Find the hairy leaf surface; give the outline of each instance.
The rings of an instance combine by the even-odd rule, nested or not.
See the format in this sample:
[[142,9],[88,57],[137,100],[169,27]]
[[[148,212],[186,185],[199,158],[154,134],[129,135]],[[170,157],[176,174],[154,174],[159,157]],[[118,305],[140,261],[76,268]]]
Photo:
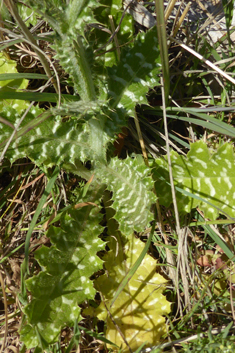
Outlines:
[[[165,287],[166,280],[160,275],[156,273],[156,261],[147,254],[134,275],[117,298],[112,307],[109,306],[120,283],[138,258],[143,249],[144,245],[140,240],[135,238],[134,234],[128,237],[128,241],[125,237],[121,236],[123,245],[120,240],[120,234],[115,233],[115,238],[117,242],[112,238],[109,243],[111,250],[104,258],[105,262],[106,273],[100,277],[95,282],[96,288],[101,292],[106,305],[112,316],[115,322],[120,329],[131,348],[133,352],[138,349],[140,345],[146,341],[148,346],[156,345],[159,341],[161,336],[165,333],[165,320],[163,316],[170,312],[170,304],[162,294]],[[102,302],[97,309],[99,319],[104,320],[107,326],[106,334],[106,338],[117,345],[123,348],[122,352],[129,352],[128,348],[125,344]]]
[[[194,208],[199,207],[204,213],[206,218],[214,220],[222,213],[231,217],[235,217],[235,196],[234,192],[235,188],[235,162],[233,146],[227,143],[222,146],[215,152],[210,150],[202,140],[191,144],[187,157],[185,157],[173,151],[171,153],[171,157],[174,182],[176,186],[189,193],[193,194],[198,198],[193,198],[188,194],[184,194],[176,189],[177,201],[179,212],[189,212]],[[168,164],[164,158],[156,160],[157,168],[154,174],[157,181],[155,185],[157,194],[159,198],[160,203],[168,207],[172,203],[171,191],[169,182]]]
[[81,34],[77,34],[77,38],[72,36],[69,32],[58,40],[56,40],[53,47],[56,52],[55,58],[59,60],[61,65],[70,76],[69,80],[68,82],[72,83],[77,94],[78,93],[82,100],[87,101],[96,99],[95,87],[92,78],[91,68],[89,64],[88,57],[87,53],[83,45],[83,41],[79,35]]
[[74,320],[80,318],[80,308],[77,306],[85,300],[94,298],[95,292],[92,281],[89,279],[91,275],[102,267],[103,262],[96,255],[97,251],[103,249],[105,243],[98,238],[99,234],[102,232],[102,228],[99,224],[102,218],[97,207],[86,206],[80,209],[71,211],[61,219],[61,228],[51,227],[47,234],[53,244],[50,248],[43,246],[35,252],[35,256],[43,270],[37,275],[27,280],[27,288],[31,292],[32,298],[31,302],[24,308],[28,323],[21,331],[21,337],[28,348],[37,346],[40,343],[35,344],[35,338],[40,336],[41,340],[45,345],[55,342],[59,334],[62,327],[73,324]]
[[120,230],[125,234],[131,234],[134,230],[138,232],[143,231],[143,230],[153,218],[153,214],[150,211],[151,206],[155,201],[155,196],[153,192],[153,181],[150,175],[150,170],[144,163],[143,158],[141,157],[133,159],[129,157],[124,160],[120,160],[117,158],[113,158],[108,166],[109,167],[104,167],[99,170],[99,176],[107,185],[108,190],[113,191],[113,199],[114,201],[112,207],[115,209],[116,213],[114,217],[118,222],[120,226]]

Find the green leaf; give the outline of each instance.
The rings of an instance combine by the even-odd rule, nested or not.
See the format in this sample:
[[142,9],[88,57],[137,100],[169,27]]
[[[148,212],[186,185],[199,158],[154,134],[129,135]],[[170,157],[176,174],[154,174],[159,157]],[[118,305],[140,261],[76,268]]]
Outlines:
[[[165,287],[166,280],[160,275],[156,273],[156,261],[147,254],[144,259],[133,276],[118,297],[112,307],[110,305],[114,295],[120,283],[138,259],[145,245],[132,234],[127,239],[119,234],[115,233],[109,243],[110,252],[104,256],[106,273],[100,277],[95,282],[96,288],[102,293],[103,299],[116,324],[120,329],[132,350],[133,351],[137,350],[142,343],[146,341],[146,346],[152,346],[159,342],[166,329],[165,320],[163,316],[170,312],[170,304],[162,294]],[[98,318],[106,321],[106,338],[122,348],[123,353],[129,352],[128,348],[125,344],[107,312],[105,305],[102,300],[101,305],[97,308]]]
[[[3,81],[0,81],[0,96],[2,99],[4,94],[8,94],[9,99],[0,100],[0,111],[1,111],[6,107],[13,107],[20,114],[23,110],[28,108],[29,104],[28,102],[22,101],[14,98],[10,99],[15,92],[18,92],[27,88],[28,84],[28,80],[24,79],[23,77],[18,79],[14,77],[11,78]],[[12,60],[7,59],[2,51],[0,54],[0,74],[4,74],[8,73],[13,74],[18,74],[16,67],[16,62]],[[17,93],[16,96],[17,98]]]
[[37,16],[36,15],[32,9],[26,6],[22,3],[18,3],[17,6],[19,13],[20,16],[23,20],[28,26],[30,25],[35,26],[37,24],[38,20]]
[[[126,123],[124,115],[120,109],[113,111],[105,110],[95,117],[88,116],[89,121],[80,120],[73,118],[67,121],[63,122],[60,117],[55,117],[51,116],[48,118],[49,113],[43,113],[48,115],[35,117],[40,111],[34,106],[24,119],[21,127],[12,143],[8,149],[6,155],[12,162],[19,158],[28,157],[34,161],[38,165],[44,164],[50,166],[66,163],[74,163],[78,158],[82,161],[90,160],[93,161],[97,159],[104,162],[107,147],[109,143],[114,141],[116,135]],[[14,126],[20,117],[13,108],[8,108],[3,110],[1,116]],[[13,129],[5,124],[0,134],[0,151],[4,148],[5,142],[10,136]],[[106,114],[110,114],[108,120]]]
[[78,117],[79,119],[83,118],[88,114],[92,116],[96,114],[100,114],[102,106],[104,106],[105,102],[103,101],[93,101],[85,102],[81,100],[76,100],[78,101],[70,102],[66,102],[60,105],[60,107],[52,108],[51,107],[51,112],[55,115],[65,116],[69,116]]
[[36,331],[40,337],[44,347],[56,341],[60,332],[61,328],[67,325],[72,325],[75,319],[80,319],[80,310],[79,306],[84,300],[93,299],[95,294],[92,281],[89,279],[92,274],[102,268],[102,261],[96,256],[96,252],[104,248],[105,243],[98,238],[99,234],[102,232],[102,228],[99,224],[102,218],[98,207],[85,206],[77,210],[71,210],[63,215],[60,228],[51,227],[47,234],[51,241],[52,245],[50,248],[43,246],[35,252],[35,257],[42,268],[41,272],[26,281],[27,287],[30,292],[32,297],[31,301],[24,309],[27,319],[27,325],[21,329],[21,338],[28,348],[36,347],[40,342],[36,342]]
[[[98,23],[105,27],[107,31],[95,30],[95,33],[92,33],[91,39],[93,39],[94,43],[97,42],[99,46],[94,48],[98,49],[102,49],[98,53],[104,52],[100,59],[104,59],[104,66],[109,67],[114,65],[118,63],[120,59],[118,55],[118,52],[123,50],[123,47],[127,45],[130,46],[130,39],[133,34],[134,30],[133,19],[127,12],[123,18],[123,4],[122,0],[99,0],[100,6],[94,11],[94,15]],[[108,41],[113,34],[113,30],[111,24],[111,19],[116,30],[120,26],[119,30],[117,31],[115,39],[113,38],[109,44]]]
[[75,0],[73,1],[68,3],[66,11],[67,19],[68,24],[69,22],[70,28],[70,32],[74,33],[76,37],[77,33],[84,35],[84,30],[87,29],[87,25],[96,23],[97,22],[93,15],[94,10],[98,7],[100,7],[100,1],[98,2],[95,0]]
[[25,2],[37,13],[41,16],[43,16],[58,34],[62,37],[62,36],[70,33],[72,35],[80,33],[82,35],[87,24],[91,22],[95,22],[92,16],[92,9],[100,5],[96,0],[75,0],[68,2],[61,0],[41,0],[43,1],[26,0]]
[[127,273],[125,278],[123,279],[118,288],[112,300],[111,305],[112,306],[123,289],[129,281],[133,276],[139,267],[149,249],[152,239],[155,228],[156,222],[154,221],[152,226],[151,233],[150,233],[147,241],[141,253],[136,261],[133,265],[129,272]]
[[122,107],[127,110],[128,114],[133,114],[136,104],[147,104],[146,94],[151,86],[152,89],[153,87],[159,85],[159,80],[157,76],[160,68],[160,58],[158,44],[156,27],[147,32],[138,34],[134,43],[134,48],[123,49],[120,61],[118,65],[107,69],[109,78],[108,82],[109,96],[111,107],[115,108],[117,106]]
[[43,16],[47,21],[58,33],[62,34],[64,30],[65,31],[68,30],[69,24],[67,24],[66,9],[67,5],[66,2],[59,0],[46,0],[38,1],[30,0],[26,0],[25,2],[26,6],[27,4],[37,13],[41,16],[43,15]]
[[68,3],[62,1],[56,2],[51,0],[39,2],[28,0],[29,5],[42,16],[45,17],[52,27],[56,32],[53,48],[55,51],[55,58],[60,61],[60,64],[69,75],[69,81],[72,82],[75,90],[83,100],[95,100],[96,96],[95,89],[91,73],[91,69],[87,54],[82,37],[85,26],[92,22],[95,22],[92,16],[92,7],[96,7],[97,3],[95,1],[83,0],[74,0]]
[[[83,119],[88,121],[87,128],[88,126],[88,133],[86,138],[91,153],[89,159],[94,160],[106,162],[106,150],[108,143],[115,141],[116,135],[120,132],[122,127],[126,125],[126,114],[121,109],[111,110],[107,108],[104,101],[91,101],[87,102],[81,101],[71,102],[66,104],[62,104],[59,108],[52,108],[51,111],[55,114],[70,116],[72,115],[72,120],[75,117],[80,120]],[[72,162],[71,158],[69,162]],[[77,159],[79,156],[77,154]]]
[[91,70],[91,66],[89,62],[89,58],[85,49],[82,38],[78,35],[73,37],[69,31],[59,39],[55,41],[53,48],[56,51],[55,58],[60,61],[61,65],[70,76],[69,82],[72,82],[75,90],[78,93],[82,100],[87,101],[96,99],[96,94],[93,80]]
[[134,231],[141,232],[153,219],[153,215],[150,211],[151,206],[155,202],[156,198],[153,192],[153,181],[150,175],[150,169],[145,164],[141,156],[137,158],[133,159],[129,157],[124,160],[120,160],[117,158],[113,158],[107,167],[100,167],[98,176],[103,182],[107,184],[107,189],[112,191],[114,201],[112,207],[115,209],[116,213],[114,217],[120,225],[120,230],[125,234],[130,234]]
[[[199,207],[204,213],[205,217],[214,220],[221,214],[225,214],[229,217],[235,217],[235,210],[234,195],[233,191],[235,187],[235,159],[232,145],[227,143],[218,148],[218,150],[214,152],[209,149],[203,141],[198,141],[190,145],[190,150],[185,158],[172,150],[171,154],[172,167],[174,182],[176,186],[176,194],[179,213],[189,212],[194,208]],[[156,169],[154,173],[156,182],[155,185],[160,204],[165,205],[167,208],[172,202],[171,190],[169,180],[168,165],[165,159],[156,159]],[[181,189],[186,192],[183,194],[177,190],[177,188]]]

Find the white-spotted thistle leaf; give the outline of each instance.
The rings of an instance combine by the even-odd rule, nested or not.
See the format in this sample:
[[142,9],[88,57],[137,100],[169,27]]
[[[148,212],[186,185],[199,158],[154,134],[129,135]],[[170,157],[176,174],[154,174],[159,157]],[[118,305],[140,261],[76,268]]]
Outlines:
[[124,48],[121,55],[120,61],[117,66],[107,68],[109,77],[108,84],[109,96],[111,107],[115,107],[117,106],[125,108],[129,115],[133,113],[136,104],[142,104],[147,103],[146,95],[149,89],[159,85],[159,80],[158,75],[160,68],[160,56],[156,28],[153,28],[145,33],[139,33],[135,40],[133,48]]
[[83,38],[84,34],[84,28],[88,25],[96,22],[92,14],[93,13],[92,9],[98,7],[99,3],[93,0],[76,0],[69,2],[60,1],[57,6],[52,0],[38,2],[28,0],[28,2],[36,12],[46,19],[56,33],[53,39],[53,43],[52,47],[55,51],[55,57],[59,62],[69,76],[67,83],[73,84],[76,94],[77,92],[83,101],[95,100],[96,96],[95,88],[92,76],[91,65],[88,53],[85,47]]
[[128,157],[126,160],[121,160],[117,158],[113,158],[107,167],[101,167],[99,170],[99,177],[102,181],[102,182],[107,184],[107,189],[113,192],[113,202],[112,207],[116,212],[114,217],[119,223],[121,232],[128,234],[132,233],[134,230],[138,232],[142,231],[153,219],[153,215],[150,210],[153,203],[155,202],[156,198],[152,190],[153,190],[154,183],[150,175],[150,169],[145,164],[142,158],[133,158]]
[[92,274],[102,268],[103,261],[95,254],[104,248],[105,243],[98,238],[99,234],[102,232],[102,228],[99,224],[102,218],[98,207],[85,206],[77,210],[73,210],[65,214],[61,221],[61,227],[51,227],[47,234],[51,241],[52,245],[50,248],[43,246],[35,252],[35,257],[42,268],[41,272],[26,281],[27,288],[30,292],[32,297],[31,301],[24,309],[27,319],[27,325],[23,326],[21,333],[21,338],[28,348],[36,347],[39,343],[35,341],[35,337],[40,337],[45,346],[56,341],[62,327],[73,324],[75,319],[80,320],[80,309],[78,305],[86,300],[93,299],[96,291],[93,286],[93,282],[89,279]]
[[[142,343],[147,342],[147,347],[158,344],[162,336],[166,331],[165,317],[162,317],[170,312],[170,304],[163,294],[165,287],[166,281],[161,275],[156,273],[156,262],[152,257],[147,254],[134,275],[117,298],[111,308],[110,305],[119,285],[137,260],[144,246],[144,244],[132,234],[128,236],[128,239],[121,236],[122,240],[119,244],[120,236],[115,232],[116,244],[114,239],[110,239],[109,245],[110,251],[103,257],[106,272],[95,281],[95,287],[101,292],[106,305],[117,325],[127,341],[133,352],[137,350]],[[100,305],[95,312],[99,319],[105,321],[106,325],[106,338],[117,345],[118,347],[122,347],[122,352],[125,353],[129,352],[129,348],[125,344],[116,327],[113,323],[102,300]]]
[[[194,208],[199,207],[204,213],[205,217],[214,220],[221,214],[225,214],[229,217],[235,218],[235,192],[235,160],[233,146],[227,143],[220,147],[215,151],[211,151],[203,141],[198,141],[190,145],[190,150],[186,157],[173,151],[171,153],[172,168],[174,181],[176,188],[176,193],[178,209],[180,213],[188,213]],[[160,204],[164,205],[168,207],[172,201],[171,191],[169,181],[168,164],[163,158],[156,160],[157,167],[154,173],[155,178],[157,181],[155,184],[156,191]],[[177,191],[177,187],[198,197],[194,198],[187,194],[183,194],[179,191]]]
[[[29,113],[23,122],[22,127],[26,132],[23,134],[18,134],[16,139],[10,146],[7,151],[6,155],[10,160],[12,162],[17,159],[27,156],[38,165],[43,163],[48,166],[52,166],[56,164],[61,164],[65,161],[72,160],[80,157],[83,161],[83,158],[87,158],[86,152],[89,153],[89,147],[87,135],[88,135],[87,129],[81,125],[76,126],[76,122],[72,120],[64,123],[62,123],[60,119],[56,119],[51,117],[44,121],[35,128],[27,132],[27,126],[31,127],[32,118]],[[1,142],[10,137],[11,132],[9,128],[4,127],[4,130],[0,137]],[[17,123],[17,117],[11,115],[8,120],[14,125]]]
[[[48,166],[61,165],[64,163],[74,163],[78,158],[83,162],[87,160],[104,160],[108,144],[113,142],[117,133],[121,132],[121,127],[126,125],[125,117],[120,109],[113,111],[106,109],[95,117],[83,115],[82,119],[72,117],[70,120],[63,122],[61,118],[52,116],[45,118],[36,115],[42,112],[36,107],[32,107],[22,123],[15,138],[7,150],[6,155],[12,163],[18,158],[28,157],[38,165],[43,163]],[[15,127],[21,116],[12,107],[2,109],[1,116]],[[4,148],[5,142],[11,135],[13,130],[10,126],[1,124],[3,128],[0,131],[0,151]],[[88,121],[84,121],[87,117]]]

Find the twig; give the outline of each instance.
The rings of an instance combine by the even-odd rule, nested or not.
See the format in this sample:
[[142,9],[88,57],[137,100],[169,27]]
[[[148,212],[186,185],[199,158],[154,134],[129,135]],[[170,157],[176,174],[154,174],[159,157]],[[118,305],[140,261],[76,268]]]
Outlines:
[[[168,135],[167,120],[166,113],[166,109],[165,92],[163,78],[161,77],[162,100],[163,108],[164,129],[165,133],[166,148],[167,152],[169,169],[169,173],[173,199],[175,212],[176,216],[176,222],[177,234],[180,230],[180,226],[178,212],[176,201],[174,185],[172,172],[170,155],[170,151]],[[178,288],[177,283],[177,274],[174,268],[170,266],[169,269],[169,275],[173,282],[176,287],[177,288]],[[167,248],[166,247],[166,252],[167,260],[170,264],[174,266],[175,265],[175,261],[171,251]],[[164,238],[167,245],[168,243],[167,238],[165,234]]]
[[175,37],[183,22],[190,8],[191,2],[189,2],[183,12],[181,16],[174,29],[173,33],[173,37]]
[[117,324],[114,319],[105,302],[105,300],[101,292],[100,293],[101,297],[104,305],[111,320],[114,325],[122,338],[128,348],[130,352],[130,353],[134,353],[133,352],[131,348],[126,340],[126,339],[121,330]]
[[230,297],[231,309],[233,320],[234,324],[235,322],[235,312],[234,308],[233,295],[232,280],[232,274],[230,270],[229,286]]
[[[118,59],[120,62],[120,55],[121,55],[119,43],[118,42],[117,33],[115,33],[114,40],[117,52]],[[115,31],[115,27],[114,25],[113,16],[111,15],[109,15],[109,20],[111,27],[112,33],[116,32]]]
[[[145,352],[151,353],[152,350],[160,349],[164,349],[168,347],[170,347],[174,345],[189,342],[195,340],[199,338],[206,337],[206,333],[201,333],[199,334],[193,335],[186,338],[179,339],[168,343],[165,343],[161,345],[153,347],[149,350],[145,350]],[[211,334],[213,335],[221,333],[225,328],[226,330],[226,326],[222,326],[222,327],[215,328],[211,330]],[[234,325],[230,328],[233,329],[235,328],[235,325]]]
[[196,51],[189,47],[185,44],[174,38],[170,36],[169,38],[170,40],[175,42],[183,48],[203,62],[208,66],[214,70],[219,74],[235,85],[235,79],[234,79],[231,77],[225,72],[219,68],[214,64],[205,58],[200,54],[196,52]]
[[103,49],[113,40],[120,29],[121,25],[122,22],[127,10],[131,4],[133,0],[130,1],[130,2],[125,8],[122,15],[118,25],[115,31],[114,31],[109,39],[106,44],[99,48],[94,51],[94,53],[95,53]]
[[148,158],[144,142],[141,131],[138,118],[136,112],[134,112],[134,120],[138,136],[140,145],[142,150],[142,152],[146,166],[149,166]]
[[169,17],[175,6],[175,4],[177,0],[172,0],[170,1],[169,1],[165,10],[165,21],[167,21]]
[[5,329],[3,341],[1,348],[0,353],[4,352],[8,331],[8,320],[7,303],[7,299],[5,290],[4,283],[1,272],[0,270],[0,281],[2,289],[3,296],[4,300],[4,304],[5,318]]
[[165,95],[164,86],[164,82],[161,76],[162,97],[163,107],[164,132],[165,130],[166,144],[167,154],[169,170],[169,175],[171,187],[173,202],[174,209],[175,213],[176,221],[176,229],[177,233],[180,232],[180,225],[178,209],[176,200],[176,196],[174,184],[172,169],[170,153],[169,141],[168,136],[167,116],[166,115]]

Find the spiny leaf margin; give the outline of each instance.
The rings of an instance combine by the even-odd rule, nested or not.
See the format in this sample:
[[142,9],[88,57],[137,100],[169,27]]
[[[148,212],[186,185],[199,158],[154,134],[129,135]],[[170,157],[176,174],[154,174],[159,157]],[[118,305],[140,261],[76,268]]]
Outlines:
[[[233,190],[235,190],[235,158],[232,144],[226,143],[220,147],[215,151],[208,148],[206,144],[200,140],[190,145],[190,150],[185,158],[174,151],[171,152],[171,159],[174,182],[176,186],[198,197],[197,199],[183,194],[176,190],[177,204],[180,213],[188,213],[194,208],[199,207],[204,213],[205,217],[215,221],[220,214],[224,214],[235,219],[235,204],[234,202],[235,194]],[[160,204],[169,207],[172,202],[171,190],[169,181],[168,164],[164,158],[160,158],[156,160],[156,168],[153,174],[156,181],[155,186]],[[204,203],[203,199],[208,201]]]
[[103,261],[95,254],[104,248],[105,243],[98,238],[103,229],[99,224],[102,218],[98,207],[86,206],[77,210],[70,210],[69,213],[65,213],[61,221],[61,228],[51,226],[47,234],[53,245],[49,248],[44,246],[35,252],[35,257],[43,269],[38,275],[34,276],[26,281],[27,287],[32,296],[32,300],[24,309],[28,323],[21,329],[21,338],[28,348],[32,348],[40,344],[36,339],[39,335],[46,346],[56,341],[62,327],[73,324],[75,319],[80,320],[80,308],[77,306],[86,300],[93,299],[96,291],[93,286],[93,282],[89,279],[92,274],[102,268]]
[[113,158],[107,167],[100,166],[99,171],[99,177],[103,182],[107,184],[107,189],[113,192],[113,202],[112,207],[116,212],[114,216],[120,226],[120,231],[126,234],[130,234],[134,231],[141,232],[153,219],[153,215],[150,210],[153,203],[155,202],[156,198],[153,192],[154,183],[151,177],[151,172],[144,162],[142,156],[138,156],[135,158],[127,157],[124,161],[117,158]]
[[[80,120],[72,117],[64,123],[59,116],[51,116],[40,124],[35,129],[30,130],[32,123],[36,117],[29,112],[20,127],[26,132],[23,134],[19,133],[8,149],[6,155],[12,163],[16,160],[20,158],[28,157],[38,165],[44,164],[49,167],[56,165],[62,165],[69,162],[74,163],[78,158],[83,162],[90,160],[95,160],[101,144],[103,157],[104,158],[109,143],[114,142],[116,134],[121,131],[121,127],[126,125],[126,120],[121,109],[117,109],[112,111],[105,109],[95,116],[89,115],[82,115]],[[20,118],[20,115],[12,107],[2,109],[2,117],[9,121],[14,127]],[[4,126],[0,135],[0,143],[2,143],[0,150],[4,147],[4,143],[10,136],[13,130],[8,126]],[[99,123],[99,141],[94,130],[93,125]],[[40,113],[40,110],[34,107],[30,110],[35,114]]]
[[[98,278],[95,282],[95,287],[101,292],[107,307],[134,353],[143,342],[147,342],[147,346],[152,346],[157,344],[164,333],[166,329],[164,316],[170,312],[170,304],[162,293],[165,288],[166,281],[161,275],[156,273],[156,261],[147,254],[136,272],[129,282],[120,294],[111,308],[110,305],[119,284],[138,258],[144,246],[144,244],[133,234],[127,238],[119,233],[115,233],[116,244],[113,239],[109,239],[109,246],[111,250],[103,257],[106,273]],[[122,348],[123,353],[129,352],[129,348],[124,343],[121,337],[107,312],[105,305],[102,302],[96,310],[96,314],[98,318],[106,322],[106,338]],[[119,254],[116,255],[117,249]]]

